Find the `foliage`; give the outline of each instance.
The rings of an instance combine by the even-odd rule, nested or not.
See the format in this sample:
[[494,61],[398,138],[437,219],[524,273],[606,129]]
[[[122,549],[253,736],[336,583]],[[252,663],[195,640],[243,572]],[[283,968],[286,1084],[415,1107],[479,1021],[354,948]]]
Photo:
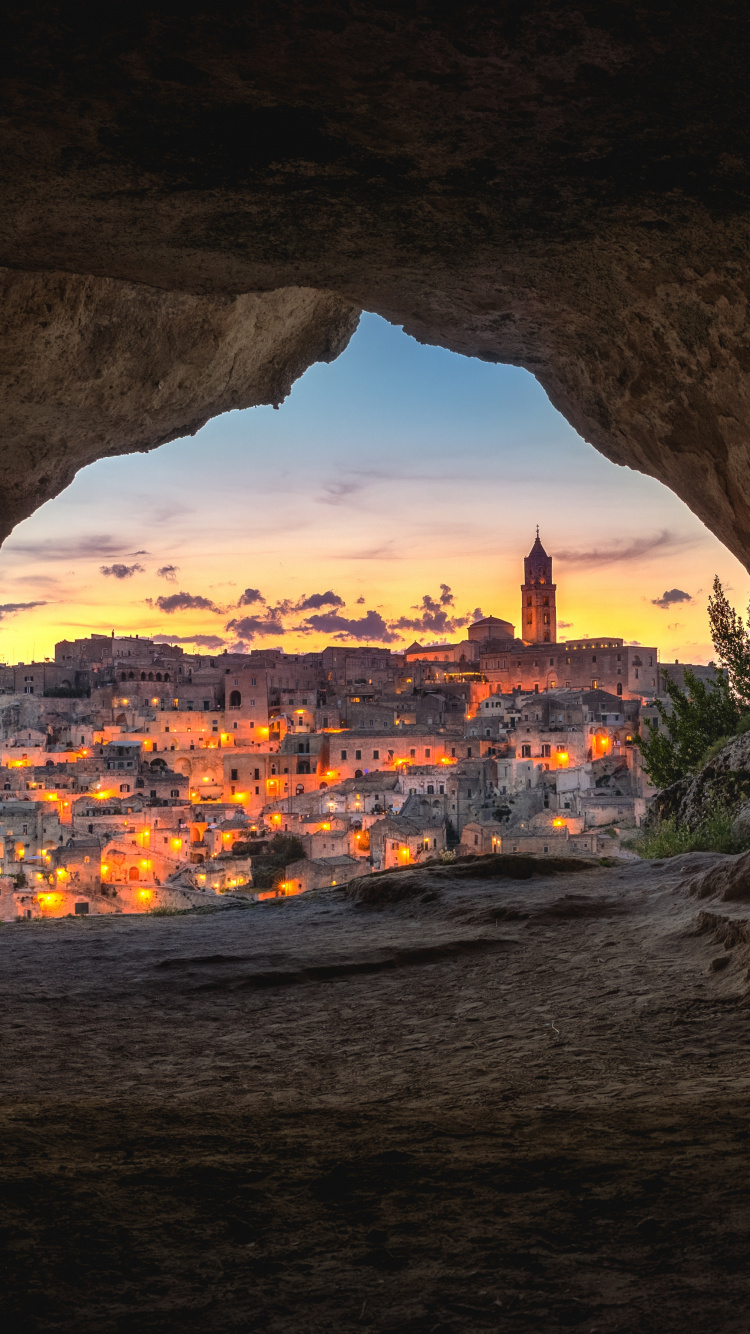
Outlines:
[[449,816],[446,820],[446,842],[448,849],[455,848],[460,842],[459,835],[453,822]]
[[728,602],[719,578],[714,576],[713,595],[709,598],[708,609],[712,640],[720,664],[727,674],[731,695],[743,707],[743,711],[750,709],[750,615],[747,627],[741,617]]
[[274,888],[284,877],[286,865],[295,861],[304,859],[306,855],[302,844],[298,838],[292,835],[278,833],[270,840],[266,853],[253,859],[253,888],[264,889]]
[[685,669],[685,691],[664,672],[664,690],[672,704],[671,713],[660,699],[654,700],[661,726],[647,719],[648,737],[641,736],[638,742],[642,755],[643,766],[653,783],[662,789],[694,772],[699,768],[708,749],[736,734],[744,710],[733,693],[727,675],[722,672],[713,683],[700,681],[689,669]]
[[750,846],[750,834],[738,834],[733,829],[733,813],[724,807],[718,806],[708,812],[703,821],[693,831],[673,819],[666,819],[653,828],[645,828],[623,845],[643,858],[660,859],[696,851],[706,851],[730,854],[746,851]]

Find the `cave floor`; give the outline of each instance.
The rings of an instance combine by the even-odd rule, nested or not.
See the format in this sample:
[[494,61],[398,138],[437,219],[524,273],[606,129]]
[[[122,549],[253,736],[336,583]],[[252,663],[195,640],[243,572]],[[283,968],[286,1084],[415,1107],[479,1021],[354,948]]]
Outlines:
[[682,887],[688,873],[717,859],[692,856],[527,881],[446,882],[416,899],[380,909],[353,904],[338,890],[200,916],[99,918],[12,924],[1,929],[3,1330],[107,1334],[111,1331],[417,1331],[531,1331],[746,1332],[750,1327],[749,1052],[748,946],[725,950],[700,910],[748,918],[750,905],[698,904]]

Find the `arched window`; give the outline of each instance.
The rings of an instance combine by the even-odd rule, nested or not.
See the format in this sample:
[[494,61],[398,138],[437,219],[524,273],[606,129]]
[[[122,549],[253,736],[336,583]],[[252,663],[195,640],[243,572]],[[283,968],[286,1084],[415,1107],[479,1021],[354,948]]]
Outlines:
[[140,677],[141,681],[145,681],[147,679],[146,677],[146,673],[142,671]]
[[165,682],[169,682],[170,680],[170,675],[167,671],[164,675],[164,678],[163,678]]
[[162,679],[161,673],[157,672],[155,676],[156,681],[161,681]]
[[300,784],[296,784],[296,795],[300,795],[304,794],[304,785]]
[[139,881],[139,868],[134,865],[129,868],[128,876],[129,880],[134,881]]
[[131,671],[128,675],[128,679],[130,680],[134,680],[135,678],[134,673]]
[[126,681],[127,678],[125,673],[121,673],[118,679],[122,682]]
[[149,682],[154,680],[154,676],[153,672],[149,672],[148,674],[148,678]]
[[354,774],[355,778],[359,778],[363,776],[363,772],[361,769],[357,769]]
[[621,697],[623,692],[623,687],[622,682],[618,682],[617,685],[617,695]]
[[234,690],[230,692],[229,705],[232,708],[236,708],[241,706],[241,692],[238,690]]

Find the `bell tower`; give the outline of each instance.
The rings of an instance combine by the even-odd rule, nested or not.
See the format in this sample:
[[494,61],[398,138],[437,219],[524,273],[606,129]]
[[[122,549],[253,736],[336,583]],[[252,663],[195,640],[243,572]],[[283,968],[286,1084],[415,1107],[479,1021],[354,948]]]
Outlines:
[[532,644],[556,643],[556,587],[552,580],[552,558],[547,555],[541,543],[537,526],[536,539],[529,554],[524,561],[524,582],[521,589],[522,597],[521,637],[524,642]]

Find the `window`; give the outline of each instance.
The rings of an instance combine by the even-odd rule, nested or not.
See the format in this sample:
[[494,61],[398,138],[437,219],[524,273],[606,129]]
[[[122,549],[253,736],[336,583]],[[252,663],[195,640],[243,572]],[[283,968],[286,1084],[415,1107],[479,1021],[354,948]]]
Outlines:
[[378,760],[380,758],[379,751],[380,750],[373,750],[373,758],[374,760]]
[[549,744],[543,744],[542,747],[542,757],[546,758],[550,757],[551,752],[551,748]]
[[151,791],[150,789],[150,795],[152,798],[156,798],[157,794],[157,790],[156,789],[152,789]]
[[622,682],[618,682],[617,685],[617,695],[621,697],[623,692],[623,689]]
[[238,778],[238,769],[232,768],[230,772],[230,780],[235,782]]
[[120,792],[130,792],[130,785],[128,784],[121,784],[120,787]]
[[523,744],[521,748],[521,752],[522,758],[531,758],[531,746],[527,744]]
[[361,750],[356,750],[355,753],[355,759],[360,761],[362,757]]
[[254,771],[254,780],[258,780],[260,776],[259,768],[255,768]]
[[345,750],[340,751],[342,761],[347,759],[347,751]]
[[231,708],[241,707],[241,692],[238,690],[234,690],[230,693],[229,702],[230,709]]
[[432,749],[428,748],[425,751],[425,757],[430,759],[431,755],[431,750]]
[[179,797],[179,790],[177,789],[171,789],[171,798],[175,798]]

